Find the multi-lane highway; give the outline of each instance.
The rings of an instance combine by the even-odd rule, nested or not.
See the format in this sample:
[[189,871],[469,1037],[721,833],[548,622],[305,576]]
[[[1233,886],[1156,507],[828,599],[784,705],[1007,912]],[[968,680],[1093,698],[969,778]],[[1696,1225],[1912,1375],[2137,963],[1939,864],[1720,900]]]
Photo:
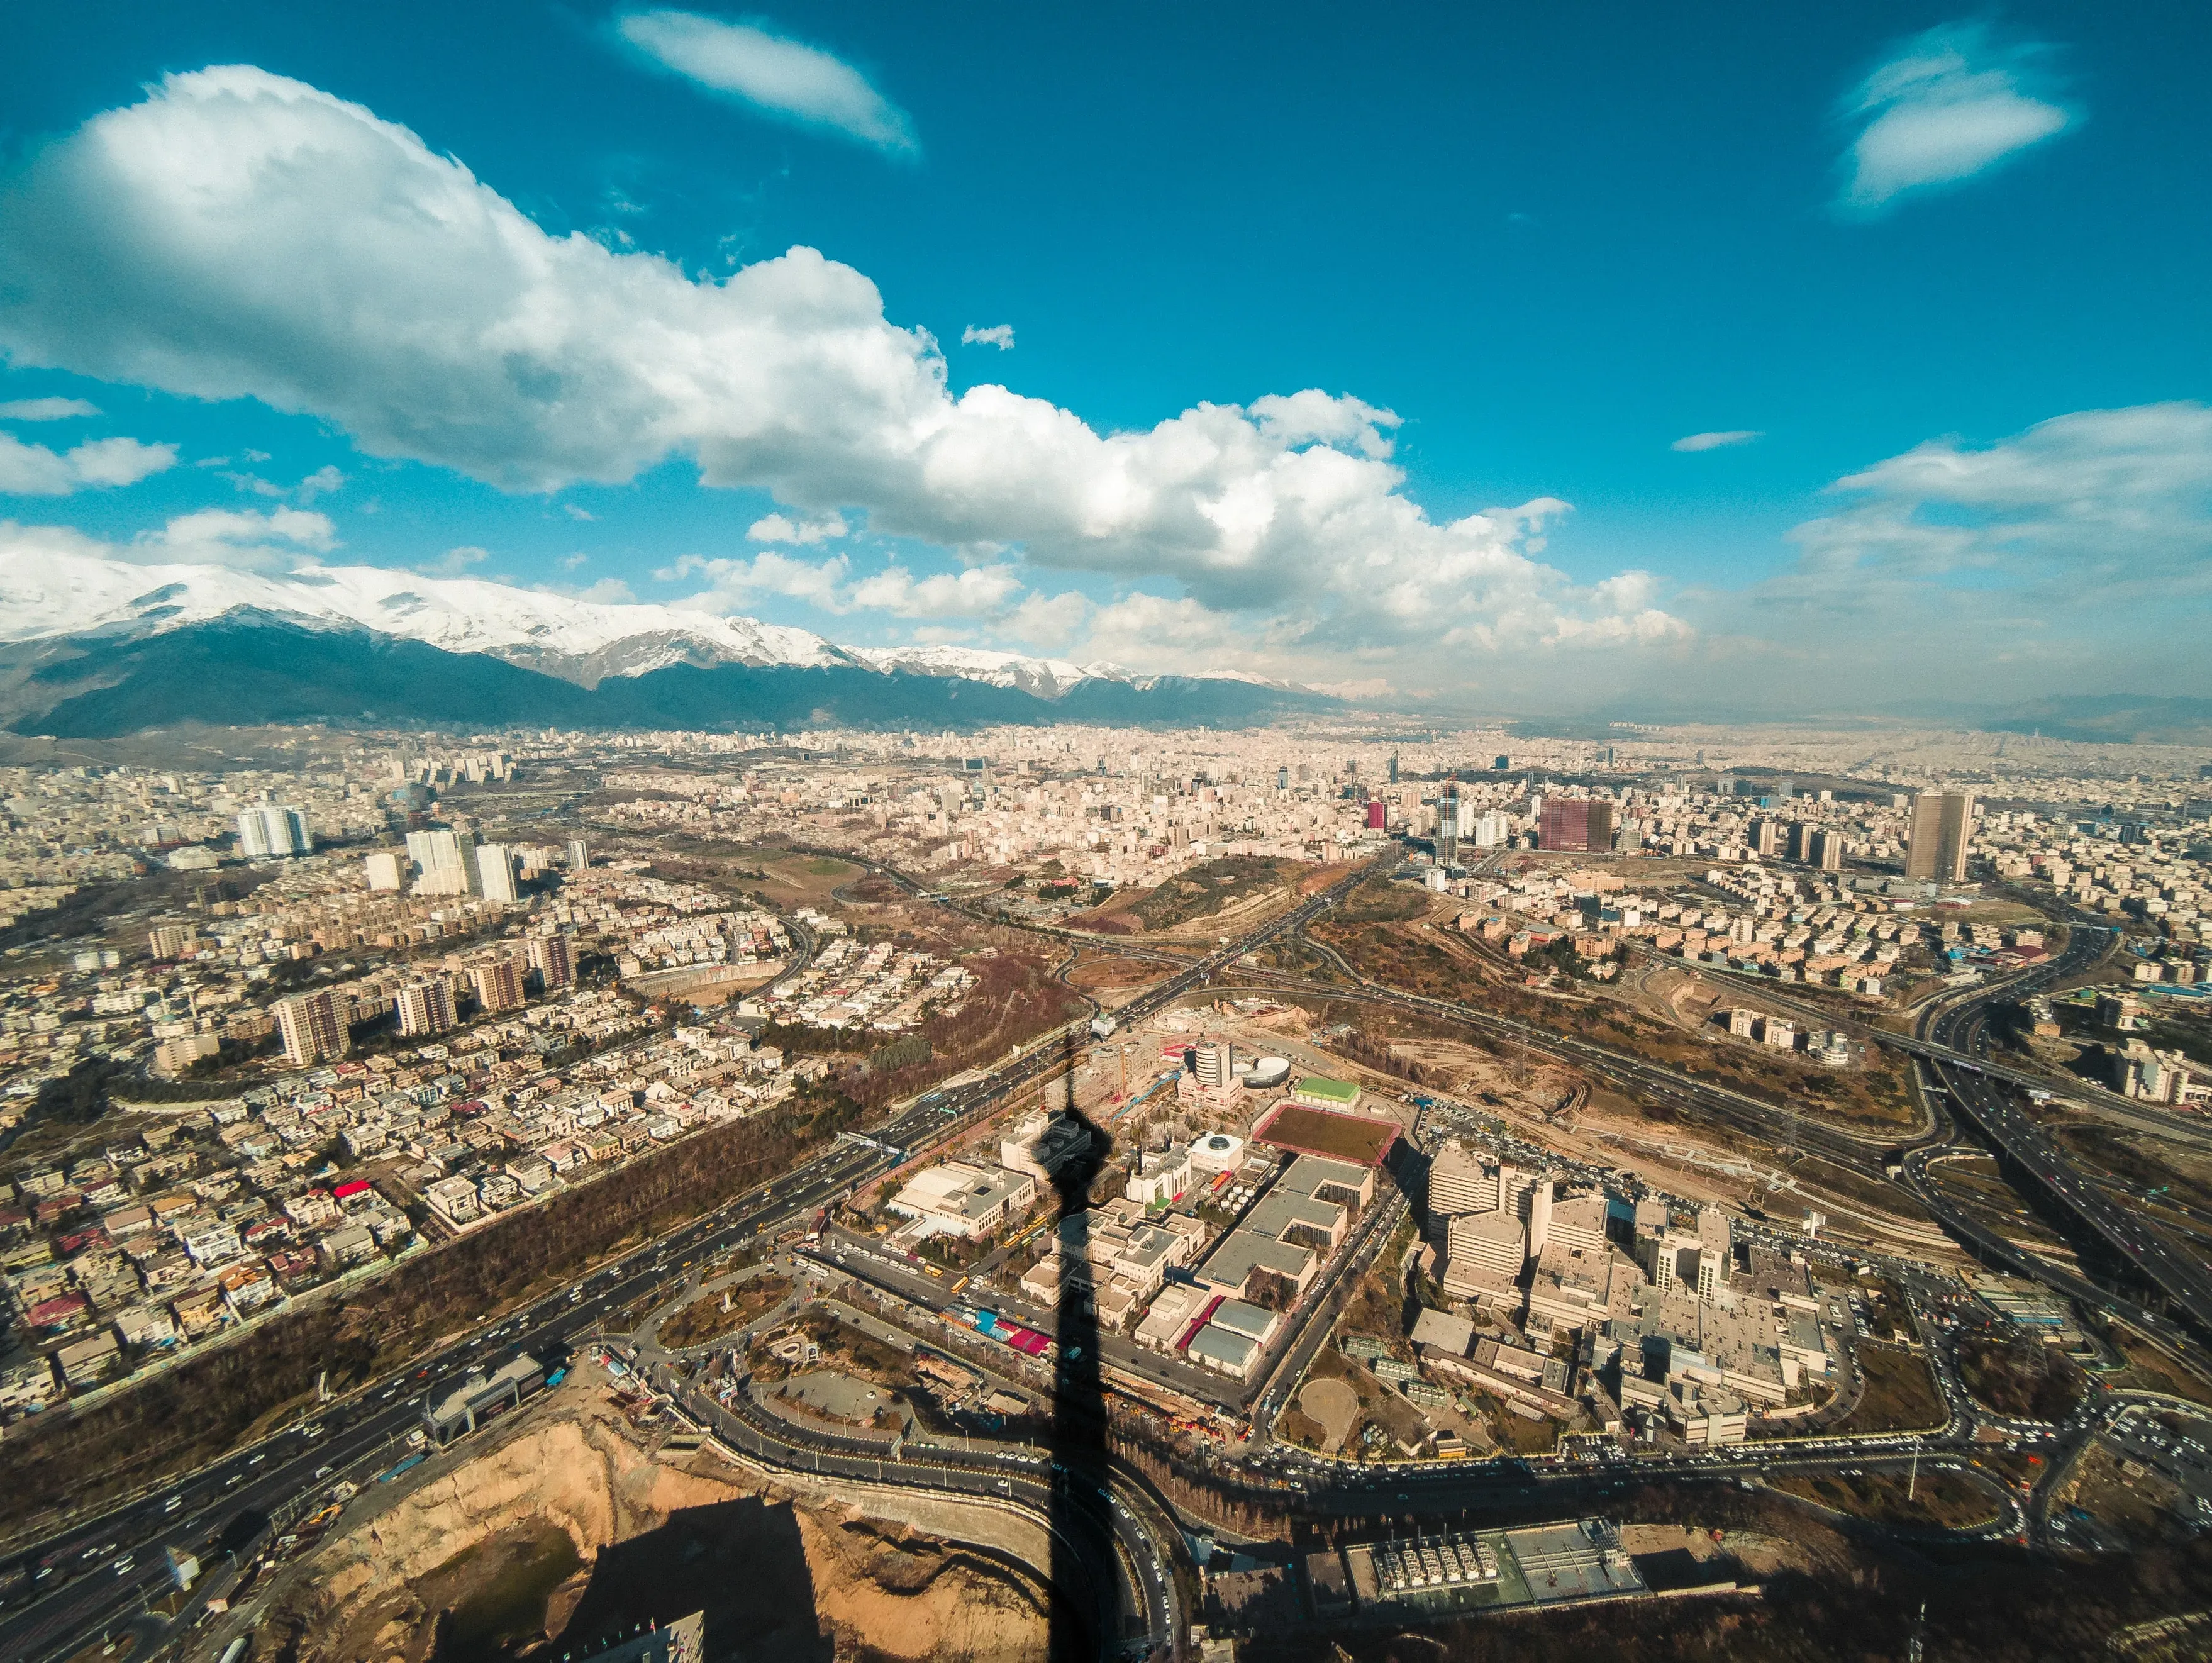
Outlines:
[[[1352,981],[1340,985],[1291,973],[1244,967],[1236,969],[1237,980],[1287,993],[1389,1006],[1449,1020],[1592,1072],[1647,1097],[1759,1132],[1792,1138],[1802,1147],[1878,1176],[1879,1155],[1896,1142],[1893,1134],[1857,1132],[1804,1117],[1789,1108],[1583,1039],[1470,1004],[1411,993],[1360,977],[1340,956],[1331,956]],[[1195,961],[1148,948],[1122,945],[1114,938],[979,913],[942,896],[933,897],[940,906],[1097,950],[1177,964],[1179,973],[1152,988],[1115,1014],[1123,1024],[1141,1021],[1203,981],[1220,974],[1255,948],[1285,933],[1297,932],[1376,869],[1364,867],[1231,944]],[[893,869],[840,855],[919,895],[927,894],[918,881]]]
[[[2212,1281],[2202,1266],[2085,1180],[2007,1096],[2009,1089],[2035,1088],[2081,1097],[2103,1112],[2121,1101],[2085,1087],[2075,1090],[1989,1059],[1988,1023],[1996,1002],[2021,998],[2087,968],[2109,950],[2108,932],[2086,922],[2071,930],[2066,950],[2042,965],[1942,1008],[1923,1032],[1907,1035],[1865,1029],[1864,1037],[1914,1055],[1936,1071],[1960,1104],[2025,1165],[2090,1222],[2195,1319],[2212,1311]],[[1294,993],[1394,1006],[1453,1021],[1565,1061],[1654,1100],[1794,1144],[1874,1176],[1893,1138],[1809,1120],[1795,1111],[1579,1039],[1457,1002],[1425,998],[1362,979],[1347,986],[1288,974],[1240,969],[1237,979]],[[2014,1248],[1951,1207],[1925,1179],[1931,1146],[1909,1156],[1905,1180],[1944,1224],[1976,1247],[1996,1250],[2068,1296],[2115,1312],[2149,1331],[2176,1340],[2184,1337],[2160,1315]],[[1254,938],[1188,967],[1123,1013],[1126,1020],[1139,1019],[1259,944]],[[1276,920],[1267,937],[1303,927],[1322,907],[1310,903]],[[1126,950],[1112,942],[1063,931],[1042,932],[1109,950]],[[1348,883],[1316,901],[1331,901]]]
[[[2013,1164],[2086,1225],[2145,1282],[2154,1286],[2202,1336],[2212,1337],[2212,1276],[2200,1256],[2178,1247],[2147,1222],[2140,1211],[2118,1205],[2103,1188],[2086,1177],[2027,1114],[1985,1059],[1990,1047],[1994,993],[1947,1006],[1929,1018],[1928,1036],[1959,1061],[1936,1060],[1933,1070],[1957,1109],[1996,1144]],[[2091,962],[2104,945],[2099,932],[2078,928],[2063,955],[2003,987],[2002,998],[2025,998]]]

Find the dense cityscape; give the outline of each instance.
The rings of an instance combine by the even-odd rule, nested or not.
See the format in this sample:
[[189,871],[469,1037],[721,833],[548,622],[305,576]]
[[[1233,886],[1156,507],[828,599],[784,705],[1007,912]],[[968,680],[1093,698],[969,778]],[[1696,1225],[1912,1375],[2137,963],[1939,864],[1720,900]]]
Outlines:
[[2177,1663],[2212,1655],[2212,311],[2209,12],[1887,0],[1848,8],[998,8],[854,1],[750,11],[612,0],[335,8],[30,0],[0,64],[0,1663]]
[[[309,1593],[319,1545],[422,1505],[550,1414],[671,1453],[719,1439],[731,1462],[995,1463],[1000,1499],[1029,1478],[1085,1353],[1136,1544],[1116,1631],[1200,1648],[1342,1621],[1413,1623],[1558,1599],[1741,1598],[1749,1545],[1662,1571],[1670,1530],[1601,1503],[1686,1466],[1759,1495],[1926,1536],[2106,1554],[2212,1519],[2212,1484],[2188,1441],[2205,1382],[2197,1293],[2021,1180],[1946,1071],[2002,1065],[2063,1169],[2192,1254],[2212,1047],[2197,1004],[2212,968],[2198,914],[2212,851],[2212,751],[1977,759],[1968,736],[1893,734],[1857,769],[1816,736],[1754,730],[1589,741],[1342,722],[1235,731],[1085,729],[705,734],[263,732],[223,768],[17,764],[6,777],[5,1278],[4,1441],[69,1461],[69,1492],[18,1490],[12,1599],[34,1613],[228,1644],[240,1612],[342,1635],[376,1607]],[[482,1247],[507,1276],[380,1346],[290,1356],[285,1328],[390,1298],[445,1302],[453,1256]],[[139,1448],[133,1396],[193,1393],[265,1351],[210,1441]],[[213,1581],[174,1517],[239,1498],[268,1533]],[[1380,1490],[1405,1485],[1420,1530],[1322,1539],[1262,1519],[1391,1513]],[[710,1147],[709,1166],[639,1237],[623,1199]],[[1521,1526],[1498,1490],[1505,1475],[1570,1502],[1569,1524]],[[98,1515],[151,1539],[62,1550]],[[542,1270],[512,1257],[536,1217],[555,1232]],[[1937,1041],[1964,1012],[1986,1023],[1964,1050]],[[763,1194],[743,1150],[788,1168]]]

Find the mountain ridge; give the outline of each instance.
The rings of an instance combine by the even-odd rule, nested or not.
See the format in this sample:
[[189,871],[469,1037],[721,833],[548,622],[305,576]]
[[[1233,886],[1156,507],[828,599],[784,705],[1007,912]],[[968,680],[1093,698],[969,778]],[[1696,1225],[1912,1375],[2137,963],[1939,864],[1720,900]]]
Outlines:
[[1340,710],[1342,702],[1327,695],[1217,679],[1156,677],[1146,686],[1087,677],[1054,698],[976,680],[842,663],[811,665],[670,664],[642,673],[607,677],[591,688],[484,652],[455,652],[404,636],[237,608],[213,618],[147,633],[38,639],[0,646],[0,721],[18,735],[101,739],[177,725],[330,725],[486,727],[550,725],[589,729],[783,730],[830,726],[882,730],[1083,724],[1117,726],[1252,725],[1293,713]]
[[[0,644],[144,638],[242,613],[318,628],[356,627],[457,653],[480,653],[593,690],[609,679],[639,677],[680,665],[854,668],[877,673],[957,678],[1056,700],[1087,681],[1120,682],[1143,689],[1159,679],[1119,667],[954,645],[849,648],[802,628],[654,603],[595,601],[467,576],[436,577],[376,566],[308,566],[278,574],[209,563],[143,564],[75,552],[59,551],[0,572]],[[1189,679],[1231,679],[1291,692],[1292,687],[1233,671],[1210,671]]]

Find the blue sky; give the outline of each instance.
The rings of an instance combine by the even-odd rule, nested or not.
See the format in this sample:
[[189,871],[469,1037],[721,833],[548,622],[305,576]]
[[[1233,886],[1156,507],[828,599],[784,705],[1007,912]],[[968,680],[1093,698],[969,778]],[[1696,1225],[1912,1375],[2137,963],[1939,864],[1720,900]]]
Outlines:
[[[1528,708],[1606,699],[1796,708],[2104,690],[2212,692],[2200,638],[2212,558],[2205,14],[2191,7],[1518,8],[1121,8],[1086,19],[1042,9],[842,5],[747,13],[477,4],[472,8],[46,7],[19,20],[0,76],[9,181],[0,195],[0,514],[22,527],[68,526],[132,558],[374,561],[744,611],[869,644],[938,638],[1176,669],[1230,664],[1322,683]],[[34,419],[39,398],[83,399],[100,414]]]

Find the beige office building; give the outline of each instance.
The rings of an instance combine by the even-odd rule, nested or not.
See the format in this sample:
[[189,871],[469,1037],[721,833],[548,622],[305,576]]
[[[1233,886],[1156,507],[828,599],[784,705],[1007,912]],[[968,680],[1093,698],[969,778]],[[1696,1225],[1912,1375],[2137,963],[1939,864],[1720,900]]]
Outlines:
[[442,974],[407,984],[398,991],[395,999],[400,1035],[409,1036],[434,1035],[447,1031],[456,1025],[451,984]]
[[1915,798],[1911,822],[1905,875],[1911,880],[1954,883],[1964,882],[1973,819],[1973,799],[1971,793],[1924,793]]
[[345,1055],[349,1037],[331,990],[324,989],[298,995],[276,1002],[274,1010],[287,1061],[296,1066],[308,1066]]
[[470,965],[469,971],[476,998],[484,1013],[500,1013],[521,1008],[525,1002],[524,980],[526,962],[513,955],[501,955]]

